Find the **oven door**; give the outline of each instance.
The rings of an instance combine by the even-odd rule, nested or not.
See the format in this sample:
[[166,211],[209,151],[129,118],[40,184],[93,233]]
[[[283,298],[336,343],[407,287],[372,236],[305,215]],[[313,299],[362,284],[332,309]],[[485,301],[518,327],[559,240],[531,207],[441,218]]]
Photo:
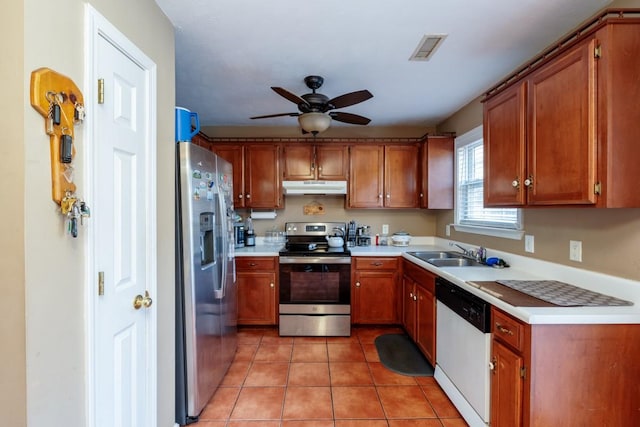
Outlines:
[[279,302],[282,310],[287,304],[296,306],[303,305],[350,305],[351,257],[281,257],[279,268]]

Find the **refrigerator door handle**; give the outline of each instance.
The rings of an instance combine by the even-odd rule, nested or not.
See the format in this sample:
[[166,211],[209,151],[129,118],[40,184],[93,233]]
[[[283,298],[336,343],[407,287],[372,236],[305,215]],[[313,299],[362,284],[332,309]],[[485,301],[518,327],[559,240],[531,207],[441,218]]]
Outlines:
[[226,260],[228,248],[227,245],[228,237],[227,222],[224,199],[223,195],[218,185],[216,185],[217,192],[218,194],[219,216],[221,224],[221,247],[222,255],[220,282],[219,289],[214,289],[214,294],[215,298],[221,300],[225,297],[226,291],[226,282],[227,266]]

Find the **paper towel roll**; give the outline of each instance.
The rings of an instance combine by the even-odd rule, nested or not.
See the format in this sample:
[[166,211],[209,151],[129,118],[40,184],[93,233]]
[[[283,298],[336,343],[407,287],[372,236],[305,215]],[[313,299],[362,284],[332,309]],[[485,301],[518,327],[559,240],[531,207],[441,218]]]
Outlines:
[[255,212],[257,211],[251,211],[250,217],[253,219],[275,219],[277,215],[275,210],[271,211],[261,211]]

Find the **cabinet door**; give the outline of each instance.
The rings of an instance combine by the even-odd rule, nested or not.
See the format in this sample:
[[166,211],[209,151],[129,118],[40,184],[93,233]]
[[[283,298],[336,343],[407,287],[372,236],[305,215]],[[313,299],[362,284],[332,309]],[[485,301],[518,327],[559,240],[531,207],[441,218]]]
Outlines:
[[316,155],[317,178],[320,180],[347,180],[348,160],[348,150],[347,146],[341,145],[319,145],[315,147]]
[[491,426],[496,427],[517,427],[522,425],[523,395],[523,380],[521,376],[521,371],[523,367],[523,358],[495,340],[492,341],[492,358],[493,368],[491,378]]
[[316,178],[316,169],[314,152],[314,148],[312,145],[304,144],[299,144],[295,145],[286,145],[283,149],[283,178],[286,180],[312,180]]
[[513,86],[495,97],[488,100],[484,105],[484,146],[484,200],[485,206],[523,206],[526,202],[526,195],[527,189],[524,184],[526,177],[526,83],[521,83]]
[[281,208],[281,189],[279,171],[279,146],[272,144],[257,144],[245,146],[245,207],[256,208]]
[[235,209],[245,207],[244,191],[244,168],[243,147],[239,145],[225,145],[217,144],[211,146],[213,152],[233,165],[233,182],[234,204]]
[[353,323],[364,324],[393,324],[398,322],[397,303],[397,273],[388,271],[356,271],[354,275],[354,281],[352,297],[354,301]]
[[238,324],[243,325],[276,325],[276,280],[275,273],[271,272],[249,272],[237,271],[236,281],[238,290]]
[[437,209],[453,209],[454,187],[454,144],[453,137],[428,137],[426,142],[422,144],[421,155],[421,163],[420,167],[421,171],[420,208]]
[[[436,302],[434,294],[419,284],[416,284],[415,296],[417,300],[416,309],[416,336],[415,340],[418,347],[423,353],[432,366],[435,366],[436,356]],[[435,282],[435,278],[430,279]]]
[[576,204],[593,204],[597,200],[594,189],[596,172],[596,80],[594,53],[595,40],[591,39],[576,46],[569,51],[531,75],[528,79],[528,162],[527,169],[533,181],[528,190],[528,204],[533,205]]
[[364,145],[360,146],[350,146],[349,186],[348,207],[353,208],[378,208],[383,207],[383,195],[384,147],[379,145]]
[[414,208],[419,207],[418,174],[418,145],[393,145],[385,147],[384,166],[384,206],[394,208]]
[[415,284],[411,277],[404,275],[403,278],[403,284],[402,301],[401,305],[402,309],[402,325],[409,336],[415,341],[416,335],[416,307]]

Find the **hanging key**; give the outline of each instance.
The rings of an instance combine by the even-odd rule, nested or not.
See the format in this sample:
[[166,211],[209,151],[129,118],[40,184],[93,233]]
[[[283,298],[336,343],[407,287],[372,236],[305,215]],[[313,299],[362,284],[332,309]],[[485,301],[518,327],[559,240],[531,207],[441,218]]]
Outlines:
[[83,105],[84,104],[81,104],[76,102],[74,105],[74,123],[76,124],[80,124],[84,121],[85,115],[85,109]]
[[[73,139],[71,135],[63,133],[60,138],[60,163],[71,163],[73,158],[72,154],[73,146]],[[65,132],[66,128],[63,128],[63,132]]]
[[80,215],[81,225],[83,225],[83,219],[86,218],[90,218],[90,209],[87,204],[83,201],[80,201]]
[[80,212],[77,200],[76,201],[72,206],[71,215],[71,219],[70,232],[72,236],[72,237],[76,238],[78,234],[78,225],[77,223],[80,216]]

